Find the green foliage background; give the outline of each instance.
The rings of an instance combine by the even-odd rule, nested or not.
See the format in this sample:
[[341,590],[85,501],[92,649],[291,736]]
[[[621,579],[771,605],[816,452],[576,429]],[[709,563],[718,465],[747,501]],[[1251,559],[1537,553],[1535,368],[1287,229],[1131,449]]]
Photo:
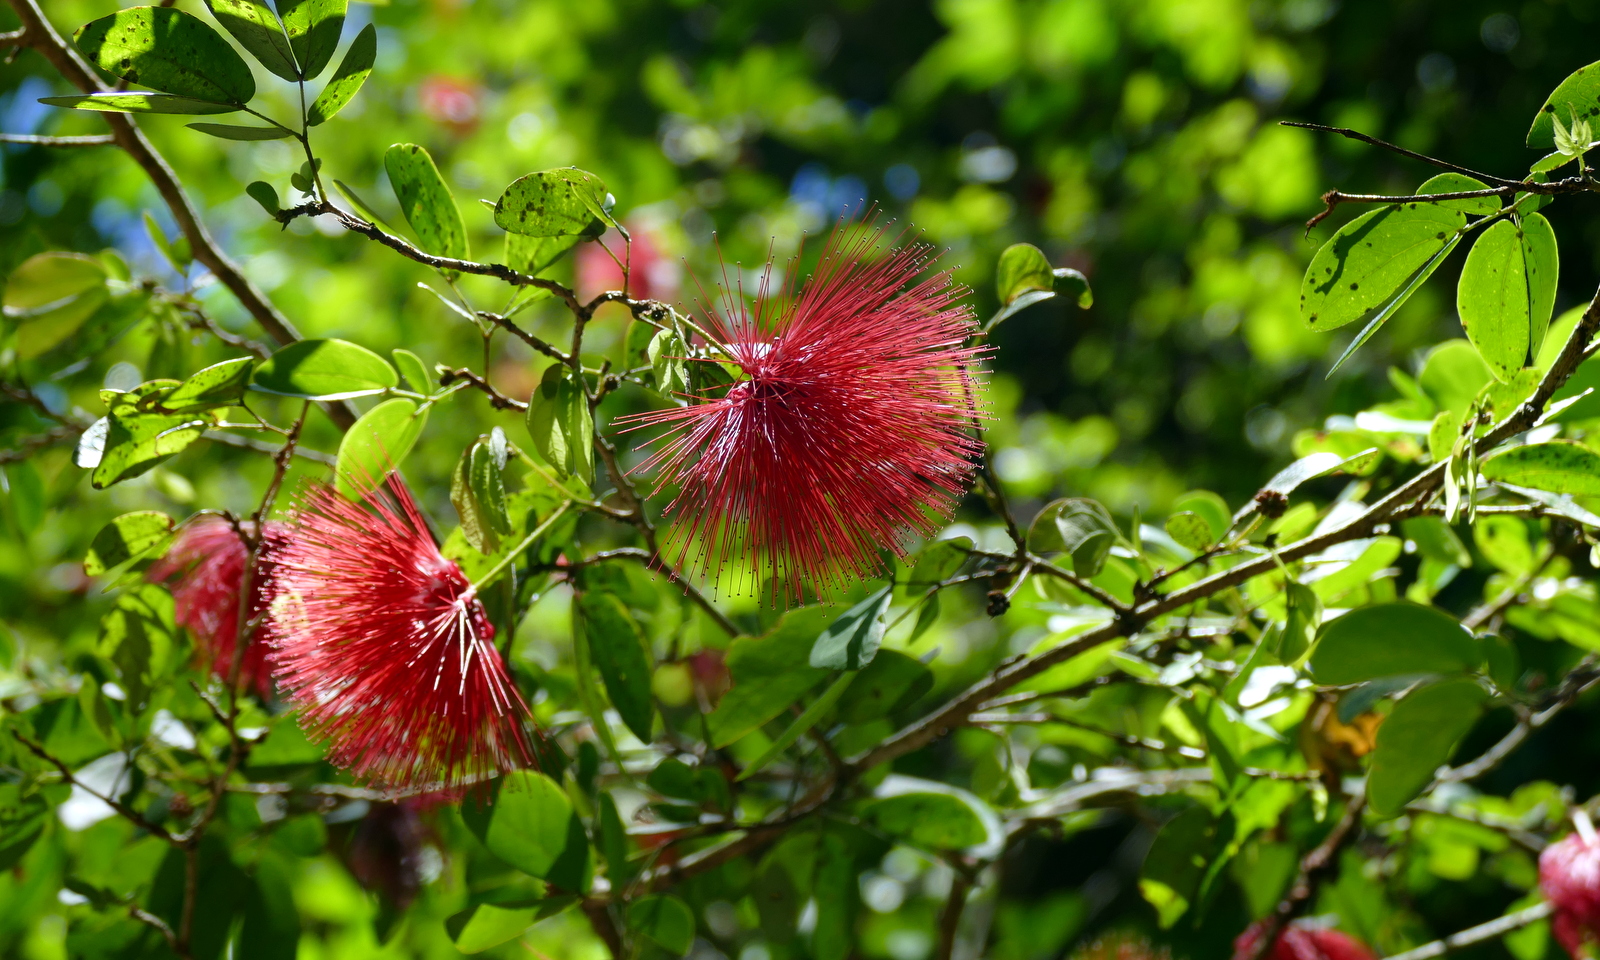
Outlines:
[[[1365,146],[1275,125],[1281,117],[1348,125],[1474,167],[1516,177],[1535,157],[1519,134],[1549,88],[1590,58],[1599,7],[1582,1],[1511,4],[1406,0],[993,0],[681,3],[598,0],[399,0],[353,7],[345,41],[368,19],[378,26],[378,67],[354,103],[318,132],[327,167],[398,223],[382,171],[383,149],[399,141],[427,146],[458,198],[477,260],[499,259],[501,236],[483,204],[525,172],[572,163],[602,176],[624,215],[693,276],[715,278],[714,234],[729,264],[789,256],[843,204],[867,201],[940,244],[984,316],[995,308],[992,267],[1007,244],[1027,240],[1091,278],[1096,303],[1084,312],[1058,299],[1015,316],[997,333],[988,395],[995,469],[1023,518],[1057,496],[1094,496],[1119,516],[1165,516],[1183,491],[1206,487],[1237,507],[1295,453],[1296,435],[1394,396],[1389,367],[1417,371],[1424,348],[1459,334],[1451,286],[1466,247],[1335,377],[1323,377],[1349,333],[1311,334],[1297,315],[1301,274],[1329,227],[1302,235],[1324,188],[1409,194],[1430,170]],[[258,178],[284,190],[300,159],[284,143],[221,143],[158,116],[140,121],[197,199],[222,242],[307,337],[340,337],[454,366],[481,362],[481,340],[417,283],[432,273],[362,239],[296,220],[284,234],[242,190]],[[78,671],[112,599],[82,575],[80,560],[100,525],[130,509],[252,508],[271,467],[261,456],[201,443],[142,479],[97,493],[62,446],[8,465],[0,569],[0,685],[29,670]],[[1201,926],[1160,934],[1135,881],[1157,820],[1131,807],[1062,838],[1025,841],[1003,862],[988,902],[992,957],[1054,957],[1106,929],[1138,927],[1196,958],[1222,957],[1253,908],[1231,886]],[[0,146],[0,273],[42,249],[118,250],[140,274],[179,284],[146,235],[141,213],[172,223],[142,172],[114,148],[54,149]],[[1531,858],[1497,834],[1439,818],[1411,841],[1387,888],[1363,884],[1358,854],[1319,906],[1388,951],[1495,916],[1530,886]],[[458,863],[426,891],[404,935],[381,947],[372,923],[381,908],[334,856],[296,860],[292,897],[304,920],[300,957],[457,956],[439,921],[460,907]],[[122,848],[130,828],[114,819],[36,847],[26,873],[0,874],[0,955],[64,957],[69,917],[49,882],[69,854],[95,884],[154,870],[160,847]],[[925,956],[949,871],[902,849],[862,866],[857,954],[908,960]],[[1044,606],[1019,602],[1005,618],[987,620],[977,593],[946,597],[945,618],[913,652],[939,648],[937,689],[948,694],[1059,629]],[[86,365],[35,387],[54,406],[90,409],[113,364],[132,364],[139,379],[184,374],[233,354],[214,342],[148,324]],[[1599,786],[1593,704],[1579,704],[1480,786],[1491,795],[1549,779],[1586,797]],[[503,421],[478,394],[463,394],[424,434],[406,469],[434,518],[452,517],[446,491],[462,440]],[[98,119],[37,106],[37,97],[69,92],[43,61],[27,51],[0,70],[0,128],[9,133],[98,134]],[[970,729],[908,758],[897,770],[991,792],[1000,776],[988,734]],[[1600,239],[1582,201],[1549,210],[1565,255],[1556,313],[1585,300],[1595,278]],[[694,894],[704,938],[728,955],[755,960],[752,907],[711,877]],[[519,627],[516,650],[525,670],[557,678],[569,668],[567,606],[544,602]],[[531,947],[556,958],[600,955],[581,915],[569,911],[527,935]],[[538,373],[532,353],[501,337],[491,369],[507,394],[526,395]],[[1491,570],[1481,553],[1437,601],[1459,615],[1483,593]],[[1061,778],[1112,753],[1103,742],[1064,737],[1051,755]],[[228,293],[212,285],[197,294],[226,328],[259,337]],[[52,0],[46,12],[66,31],[115,9],[108,3]],[[1525,640],[1523,659],[1553,675],[1577,659],[1576,647]],[[1004,547],[1004,530],[974,503],[966,519],[980,544]],[[619,348],[627,316],[619,309],[595,322],[595,349]],[[1463,756],[1492,743],[1512,722],[1500,709],[1469,737]],[[0,405],[0,433],[37,429],[23,405]],[[338,433],[314,417],[305,444],[332,452]],[[548,302],[528,325],[555,337],[563,319]],[[290,113],[289,87],[264,85],[263,102]],[[1132,696],[1106,710],[1135,716],[1161,707]],[[772,619],[748,601],[734,610],[750,623]],[[1535,785],[1507,807],[1518,814],[1537,800]],[[1555,949],[1539,941],[1516,955],[1534,960]],[[467,277],[464,288],[487,297],[491,283]],[[437,100],[455,89],[455,117]],[[1595,623],[1592,595],[1577,617]]]

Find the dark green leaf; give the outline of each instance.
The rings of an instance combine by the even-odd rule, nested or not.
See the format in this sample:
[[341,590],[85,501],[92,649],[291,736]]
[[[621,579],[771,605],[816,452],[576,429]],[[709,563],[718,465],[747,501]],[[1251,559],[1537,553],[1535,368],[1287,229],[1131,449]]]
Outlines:
[[628,905],[626,916],[627,926],[669,952],[680,956],[686,954],[693,944],[695,932],[694,916],[688,905],[674,895],[655,894],[638,898]]
[[198,18],[167,6],[131,7],[81,26],[74,34],[75,43],[93,65],[110,74],[164,93],[195,100],[242,105],[255,96],[255,81],[248,65],[220,35]]
[[911,656],[892,649],[880,650],[869,666],[862,671],[850,688],[848,697],[844,698],[839,711],[840,720],[849,724],[862,724],[891,714],[912,704],[932,689],[934,678],[932,670]]
[[611,794],[603,791],[599,796],[597,817],[599,838],[598,845],[606,862],[607,872],[613,890],[622,889],[632,878],[635,871],[628,858],[629,854],[628,838]]
[[860,816],[884,832],[913,845],[935,850],[954,850],[982,844],[987,838],[987,828],[973,807],[977,799],[967,800],[953,793],[937,792],[909,792],[873,800],[864,805]]
[[121,515],[104,526],[96,535],[84,560],[84,571],[91,576],[102,574],[126,562],[152,552],[167,542],[174,527],[173,520],[165,514],[155,511],[141,511]]
[[1556,237],[1547,219],[1537,212],[1522,218],[1522,244],[1530,303],[1530,349],[1533,356],[1538,358],[1552,318],[1559,273],[1559,259]]
[[433,389],[434,383],[425,364],[416,354],[403,348],[395,348],[391,353],[394,365],[399,371],[413,390],[418,392],[427,393]]
[[286,139],[293,136],[293,132],[285,128],[273,126],[266,127],[199,122],[187,124],[188,127],[202,133],[222,139],[236,141],[260,141]]
[[1508,448],[1482,463],[1481,468],[1484,477],[1491,481],[1509,483],[1557,493],[1583,495],[1600,495],[1600,455],[1580,444],[1569,441],[1552,441]]
[[470,483],[475,497],[491,529],[502,536],[513,533],[507,508],[502,476],[503,463],[497,463],[491,444],[481,440],[472,447],[471,456]]
[[907,596],[917,596],[953,576],[969,556],[974,544],[970,537],[961,536],[934,542],[925,546],[916,556],[905,591]]
[[418,144],[393,144],[385,153],[384,162],[391,185],[400,204],[403,215],[414,231],[421,249],[437,256],[462,259],[469,257],[469,245],[463,220],[455,201],[428,152]]
[[43,796],[36,792],[24,792],[22,786],[16,783],[0,783],[0,870],[9,871],[28,851],[40,835],[49,818],[50,808]]
[[531,173],[513,182],[496,202],[494,217],[496,224],[508,232],[534,237],[555,237],[599,234],[595,227],[614,223],[604,209],[606,191],[603,182],[593,174],[571,167]]
[[1553,117],[1558,115],[1564,124],[1570,125],[1574,118],[1594,123],[1600,116],[1600,62],[1579,68],[1562,81],[1550,95],[1534,119],[1526,139],[1527,147],[1549,149],[1555,145]]
[[176,637],[173,599],[164,589],[151,584],[145,584],[121,594],[112,610],[102,618],[98,652],[114,664],[129,707],[136,711],[142,710],[152,689],[174,665],[174,649]]
[[1510,220],[1501,220],[1481,235],[1468,255],[1459,280],[1457,294],[1458,312],[1469,339],[1497,378],[1503,382],[1524,365],[1528,357],[1530,328],[1528,279],[1525,266],[1522,233]]
[[346,0],[279,0],[277,5],[303,80],[310,80],[319,75],[330,61],[337,47],[345,18]]
[[[226,843],[214,833],[209,833],[199,843],[198,864],[192,913],[190,956],[194,960],[215,960],[222,955],[230,931],[243,903],[249,884],[248,879],[232,861]],[[157,871],[148,896],[148,909],[175,929],[179,926],[185,898],[187,867],[184,850],[169,848]]]
[[1166,823],[1159,832],[1145,859],[1139,882],[1140,893],[1156,910],[1159,923],[1163,929],[1171,928],[1197,898],[1201,881],[1219,845],[1218,824],[1207,809],[1195,805]]
[[531,771],[515,771],[500,780],[491,805],[465,804],[462,818],[491,852],[510,865],[535,877],[546,878],[564,853],[569,841],[569,821],[573,819],[571,802],[557,783],[543,774]]
[[808,706],[757,758],[746,765],[737,778],[743,781],[758,772],[811,729],[832,709],[847,689],[851,686],[858,675],[856,671],[846,671],[838,676],[813,703]]
[[870,595],[837,618],[817,639],[811,650],[809,662],[811,667],[826,669],[858,670],[870,663],[877,653],[886,629],[886,618],[891,598],[891,587],[884,587]]
[[1465,223],[1465,214],[1436,204],[1412,203],[1387,206],[1363,215],[1340,229],[1315,255],[1302,283],[1301,316],[1312,330],[1328,331],[1353,322],[1377,319],[1421,275],[1437,266],[1436,256],[1452,242]]
[[281,208],[281,204],[276,189],[264,181],[252,181],[246,188],[246,193],[259,204],[271,215],[276,216]]
[[278,350],[255,370],[251,384],[252,388],[264,392],[311,399],[328,400],[344,399],[381,393],[398,385],[398,378],[394,369],[377,354],[360,345],[336,339],[298,341]]
[[1056,268],[1052,271],[1053,277],[1052,288],[1057,295],[1068,298],[1081,309],[1089,309],[1093,304],[1093,293],[1088,281],[1083,272],[1070,268]]
[[255,873],[244,902],[242,927],[233,954],[240,960],[295,960],[301,927],[293,895],[294,870],[281,855],[269,853],[261,856],[256,865]]
[[1456,676],[1420,688],[1401,699],[1379,728],[1368,783],[1368,795],[1372,812],[1381,817],[1395,817],[1432,782],[1437,768],[1448,761],[1456,746],[1475,724],[1490,694],[1474,679]]
[[669,397],[676,397],[689,391],[688,361],[689,349],[682,339],[675,331],[664,329],[657,332],[647,346],[647,357],[651,365],[658,391]]
[[450,918],[447,927],[456,949],[465,954],[479,953],[515,939],[536,921],[539,910],[538,906],[500,906],[484,902]]
[[282,79],[293,82],[299,78],[288,39],[276,14],[260,0],[206,0],[207,5],[219,24],[231,33],[246,50],[271,72]]
[[506,263],[513,269],[525,274],[536,276],[560,259],[584,238],[579,235],[548,237],[531,237],[516,233],[506,233]]
[[1070,554],[1076,575],[1087,578],[1098,575],[1118,533],[1108,511],[1098,502],[1082,498],[1056,500],[1041,510],[1031,525],[1027,538],[1030,548],[1040,552],[1062,552]]
[[252,358],[244,357],[220,362],[197,372],[160,400],[162,409],[176,412],[210,408],[234,404],[242,398],[255,362]]
[[789,611],[769,633],[760,637],[739,637],[729,645],[726,661],[733,685],[724,695],[707,719],[713,747],[722,748],[776,717],[828,675],[828,671],[809,666],[810,651],[816,638],[828,621],[828,610],[814,606]]
[[358,500],[402,464],[417,440],[428,419],[428,409],[407,398],[391,398],[375,406],[360,417],[343,436],[337,453],[336,486],[349,499]]
[[[1470,176],[1452,172],[1440,174],[1424,182],[1415,192],[1419,195],[1468,192],[1489,189],[1488,185]],[[1435,202],[1438,207],[1474,215],[1490,215],[1499,211],[1504,204],[1500,196],[1487,196],[1480,198],[1471,198]]]
[[160,93],[128,92],[39,98],[40,103],[61,107],[104,112],[131,113],[156,113],[186,115],[204,115],[234,112],[240,108],[232,104],[212,102]]
[[465,451],[452,474],[451,499],[461,520],[461,528],[469,543],[485,555],[499,550],[499,535],[511,533],[502,478],[487,445],[479,440]]
[[588,484],[594,478],[593,421],[584,391],[566,366],[554,363],[545,372],[539,386],[530,397],[526,423],[535,448],[560,477],[577,476]]
[[1314,642],[1323,615],[1323,606],[1319,597],[1311,588],[1296,581],[1289,581],[1286,585],[1287,612],[1285,625],[1279,636],[1277,649],[1272,652],[1284,664],[1293,664],[1306,654]]
[[376,28],[369,23],[356,36],[329,82],[309,109],[307,115],[307,125],[312,126],[319,125],[334,116],[353,99],[372,71],[376,54]]
[[650,743],[654,711],[651,689],[651,664],[644,638],[636,622],[617,597],[609,593],[585,590],[578,598],[577,611],[608,695],[628,728],[643,742]]
[[1439,517],[1417,517],[1404,520],[1402,528],[1405,536],[1416,543],[1418,551],[1423,557],[1465,568],[1472,565],[1471,556],[1452,528]]
[[17,352],[25,359],[32,359],[65,342],[87,322],[103,309],[110,300],[106,271],[100,261],[86,255],[61,252],[48,252],[32,256],[17,266],[6,282],[3,298],[4,317],[17,324]]
[[1323,625],[1310,665],[1318,684],[1340,686],[1387,676],[1474,671],[1482,664],[1482,652],[1477,642],[1455,619],[1437,609],[1404,602],[1390,602],[1357,609]]

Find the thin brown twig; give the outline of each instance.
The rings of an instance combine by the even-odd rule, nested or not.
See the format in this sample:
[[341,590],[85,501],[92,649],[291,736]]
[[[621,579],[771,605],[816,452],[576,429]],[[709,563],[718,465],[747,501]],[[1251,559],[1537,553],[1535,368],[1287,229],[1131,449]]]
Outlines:
[[441,386],[447,386],[457,382],[463,382],[487,395],[491,406],[501,409],[523,412],[528,409],[528,403],[504,396],[482,377],[467,368],[442,368],[439,373]]
[[938,939],[933,960],[951,960],[956,942],[962,916],[973,885],[971,877],[964,870],[956,869],[952,878],[950,889],[940,913],[938,924]]

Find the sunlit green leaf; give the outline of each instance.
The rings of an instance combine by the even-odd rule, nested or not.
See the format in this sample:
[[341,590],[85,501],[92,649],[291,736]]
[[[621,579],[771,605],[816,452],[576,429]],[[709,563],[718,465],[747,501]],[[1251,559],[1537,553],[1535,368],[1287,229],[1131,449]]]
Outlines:
[[1395,817],[1432,782],[1437,768],[1448,761],[1456,745],[1475,725],[1489,694],[1476,680],[1462,677],[1446,679],[1417,689],[1400,700],[1378,730],[1367,791],[1373,813],[1381,817]]
[[77,45],[91,63],[106,72],[157,91],[194,100],[241,105],[255,96],[255,81],[248,65],[216,31],[195,16],[166,6],[131,7],[81,26],[73,36]]
[[1481,470],[1485,478],[1557,493],[1585,495],[1600,495],[1600,455],[1580,444],[1569,441],[1552,441],[1543,443],[1512,447],[1499,452],[1482,463]]
[[313,126],[321,124],[334,116],[355,97],[372,71],[376,56],[376,28],[370,23],[357,34],[348,49],[343,60],[321,93],[307,111],[307,124]]

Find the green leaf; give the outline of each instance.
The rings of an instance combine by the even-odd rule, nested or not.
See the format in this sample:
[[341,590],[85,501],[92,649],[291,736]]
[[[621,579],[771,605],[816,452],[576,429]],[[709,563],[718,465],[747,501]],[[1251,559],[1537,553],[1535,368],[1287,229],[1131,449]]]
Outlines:
[[277,77],[292,82],[299,79],[289,41],[276,14],[260,0],[206,0],[206,4],[217,21],[259,62]]
[[1476,640],[1453,618],[1437,609],[1404,602],[1392,602],[1359,608],[1323,625],[1310,665],[1316,681],[1322,685],[1341,686],[1389,676],[1473,671],[1482,664],[1482,652]]
[[[183,450],[200,437],[213,421],[208,415],[144,412],[140,405],[141,397],[135,394],[118,394],[112,399],[101,456],[93,469],[92,482],[97,489],[140,475],[167,458]],[[158,402],[160,390],[155,396]]]
[[393,363],[413,390],[424,393],[430,392],[435,385],[424,362],[415,353],[403,348],[397,348],[391,351]]
[[495,552],[499,547],[499,536],[512,533],[501,471],[489,444],[479,440],[465,451],[452,475],[451,499],[461,518],[463,532],[474,547],[486,554]]
[[[1419,195],[1468,192],[1489,189],[1488,185],[1470,176],[1451,172],[1437,175],[1424,182],[1415,192]],[[1499,211],[1504,204],[1500,196],[1485,197],[1442,201],[1435,201],[1436,205],[1442,208],[1480,216],[1491,215]]]
[[1305,275],[1301,293],[1301,315],[1309,328],[1322,333],[1353,322],[1375,320],[1392,312],[1396,295],[1414,288],[1413,282],[1437,266],[1437,257],[1455,238],[1465,223],[1465,214],[1438,204],[1410,203],[1387,206],[1370,212],[1345,225],[1319,249]]
[[747,764],[736,779],[742,781],[756,774],[818,723],[833,707],[858,676],[857,671],[846,671],[838,676],[824,691],[821,695],[787,726],[756,759]]
[[1406,804],[1417,797],[1433,780],[1437,769],[1448,761],[1458,743],[1473,728],[1490,694],[1472,678],[1454,677],[1421,687],[1400,700],[1378,730],[1367,790],[1372,813],[1385,818],[1401,815]]
[[417,236],[419,248],[434,255],[465,260],[470,253],[464,222],[455,201],[428,152],[418,144],[393,144],[384,154],[384,165],[403,214]]
[[1310,650],[1316,638],[1323,612],[1323,605],[1316,592],[1306,585],[1292,580],[1286,583],[1286,622],[1278,637],[1276,649],[1272,651],[1279,661],[1285,664],[1294,664]]
[[953,576],[969,556],[974,545],[971,537],[959,536],[927,544],[917,555],[905,587],[906,596],[915,596]]
[[1403,521],[1402,528],[1405,536],[1416,544],[1418,552],[1425,558],[1465,568],[1472,565],[1471,555],[1449,524],[1437,517],[1414,517]]
[[254,358],[244,357],[220,362],[198,371],[161,399],[160,404],[165,411],[182,411],[228,406],[241,400],[255,363]]
[[102,527],[93,540],[84,561],[85,573],[92,576],[101,575],[122,564],[152,552],[167,542],[174,528],[174,521],[166,514],[155,511],[140,511],[121,515]]
[[407,398],[391,398],[375,406],[360,417],[343,436],[337,453],[336,486],[348,499],[359,500],[391,472],[399,468],[417,440],[428,419],[428,409]]
[[98,652],[114,664],[129,708],[140,712],[148,702],[150,692],[174,665],[173,653],[176,642],[173,599],[166,591],[152,584],[144,584],[122,594],[111,611],[102,618]]
[[1580,120],[1600,117],[1600,63],[1594,63],[1580,68],[1563,80],[1549,96],[1534,119],[1526,138],[1526,145],[1532,148],[1549,149],[1555,146],[1553,117],[1559,114],[1564,123],[1575,117]]
[[1210,524],[1196,512],[1184,511],[1169,517],[1164,526],[1167,533],[1182,546],[1197,553],[1203,552],[1214,543]]
[[1206,808],[1194,805],[1162,826],[1146,857],[1139,880],[1140,893],[1155,908],[1161,929],[1170,929],[1197,898],[1202,878],[1222,841],[1218,836],[1218,822]]
[[1549,222],[1541,213],[1531,213],[1521,221],[1523,254],[1530,302],[1530,348],[1533,356],[1538,358],[1552,318],[1559,273],[1559,258],[1556,238]]
[[1003,306],[1009,305],[1023,294],[1032,291],[1053,291],[1054,276],[1052,267],[1045,255],[1035,246],[1025,243],[1018,243],[1005,248],[999,259],[996,272],[996,289],[999,300]]
[[1430,351],[1418,379],[1421,386],[1440,408],[1464,417],[1484,386],[1494,379],[1492,373],[1474,348],[1467,341],[1456,339],[1439,344]]
[[376,27],[370,23],[358,33],[332,77],[307,113],[307,126],[318,125],[333,117],[354,98],[372,71],[376,54]]
[[688,953],[694,942],[695,922],[693,913],[685,902],[673,895],[655,894],[638,898],[629,904],[626,913],[626,926],[669,952],[681,956]]
[[732,743],[776,717],[828,675],[828,671],[809,666],[809,655],[815,639],[828,623],[829,611],[820,607],[806,607],[789,611],[768,634],[758,637],[742,637],[732,640],[725,659],[733,684],[707,719],[712,745],[718,749]]
[[1502,220],[1491,227],[1479,238],[1468,255],[1458,283],[1458,312],[1469,339],[1497,378],[1503,382],[1524,365],[1529,354],[1530,302],[1521,230],[1509,220]]
[[1480,515],[1473,526],[1473,535],[1475,544],[1492,566],[1504,572],[1519,576],[1532,572],[1536,564],[1534,546],[1529,542],[1527,526],[1521,518],[1509,516]]
[[952,792],[909,792],[870,801],[861,810],[861,817],[886,833],[913,845],[934,850],[956,850],[984,843],[988,835],[986,826],[970,802]]
[[1069,298],[1081,309],[1089,309],[1093,304],[1092,290],[1086,277],[1082,272],[1071,268],[1055,268],[1053,272],[1053,283],[1052,288],[1056,295]]
[[1031,525],[1027,540],[1031,548],[1039,552],[1064,552],[1071,556],[1075,573],[1080,577],[1091,578],[1098,575],[1117,536],[1117,530],[1108,511],[1097,501],[1081,498],[1056,500],[1041,510]]
[[330,61],[337,47],[345,19],[346,0],[279,0],[277,5],[296,60],[299,66],[302,79],[311,80],[320,74]]
[[451,918],[447,927],[456,949],[465,954],[479,953],[515,939],[535,922],[539,910],[537,906],[504,907],[483,902]]
[[187,124],[188,127],[202,133],[222,139],[234,141],[261,141],[287,139],[293,136],[293,132],[287,129],[275,126],[265,127],[200,122]]
[[264,181],[254,181],[246,186],[246,193],[260,205],[269,215],[276,216],[281,208],[281,203],[275,188]]
[[106,270],[96,258],[74,253],[48,252],[31,256],[18,266],[6,281],[2,303],[5,317],[18,325],[17,353],[25,359],[32,359],[66,341],[106,306],[110,299]]
[[527,874],[541,878],[547,877],[567,849],[570,837],[569,821],[573,819],[572,805],[564,790],[547,775],[531,771],[516,771],[505,776],[498,784],[491,804],[466,803],[461,811],[466,824],[491,852],[508,864]]
[[554,364],[546,369],[540,384],[529,398],[526,425],[535,448],[561,479],[576,475],[586,483],[592,483],[594,475],[593,420],[584,391],[565,365]]
[[1505,449],[1482,463],[1481,472],[1486,479],[1563,494],[1600,495],[1600,455],[1580,444],[1569,441],[1551,441]]
[[[513,233],[506,233],[506,262],[511,268],[528,275],[538,275],[556,262],[584,239],[581,235],[550,237],[531,237]],[[546,292],[533,288],[530,293],[541,294]]]
[[598,845],[605,859],[608,876],[613,890],[620,890],[631,880],[635,872],[633,865],[628,860],[629,848],[627,836],[614,800],[609,792],[602,792],[599,797],[597,818],[599,839]]
[[650,655],[640,628],[621,601],[613,594],[597,591],[585,591],[579,594],[576,610],[609,697],[626,725],[643,743],[650,743],[655,704],[652,698]]
[[675,397],[689,392],[688,356],[689,349],[681,337],[673,330],[664,329],[656,332],[647,346],[647,356],[653,371],[658,391],[667,397]]
[[281,854],[265,854],[258,859],[243,909],[243,922],[234,952],[236,960],[295,960],[301,929],[298,911],[293,898],[294,869]]
[[[189,955],[192,960],[217,960],[223,953],[249,886],[248,879],[232,860],[227,843],[214,832],[199,840]],[[158,866],[148,897],[148,911],[165,920],[171,928],[177,929],[183,914],[190,860],[183,850],[170,846]]]
[[94,66],[114,76],[172,95],[200,101],[244,105],[256,94],[255,81],[248,65],[217,32],[197,17],[169,7],[146,6],[128,8],[80,27],[73,36],[77,46]]
[[234,112],[239,109],[238,105],[211,102],[161,93],[135,92],[91,94],[40,98],[38,102],[53,106],[102,112],[131,113],[154,113],[188,115],[202,115]]
[[862,724],[887,716],[916,702],[933,688],[934,676],[931,669],[913,657],[896,650],[883,649],[860,674],[850,688],[850,696],[844,699],[839,711],[839,719],[846,724]]
[[820,635],[811,649],[809,664],[815,668],[829,669],[858,670],[872,662],[881,644],[886,628],[886,618],[891,599],[891,588],[886,586],[875,592],[840,616]]
[[37,792],[24,792],[21,783],[0,783],[0,870],[9,871],[21,860],[41,834],[49,819],[50,807],[42,794]]
[[380,393],[397,386],[398,378],[394,369],[377,354],[357,344],[336,339],[298,341],[280,349],[256,368],[251,383],[252,389],[268,393],[319,400],[338,400]]
[[494,213],[495,223],[508,232],[532,237],[595,236],[606,226],[615,224],[604,208],[607,195],[603,182],[593,174],[573,167],[566,167],[531,173],[513,182],[496,202]]

